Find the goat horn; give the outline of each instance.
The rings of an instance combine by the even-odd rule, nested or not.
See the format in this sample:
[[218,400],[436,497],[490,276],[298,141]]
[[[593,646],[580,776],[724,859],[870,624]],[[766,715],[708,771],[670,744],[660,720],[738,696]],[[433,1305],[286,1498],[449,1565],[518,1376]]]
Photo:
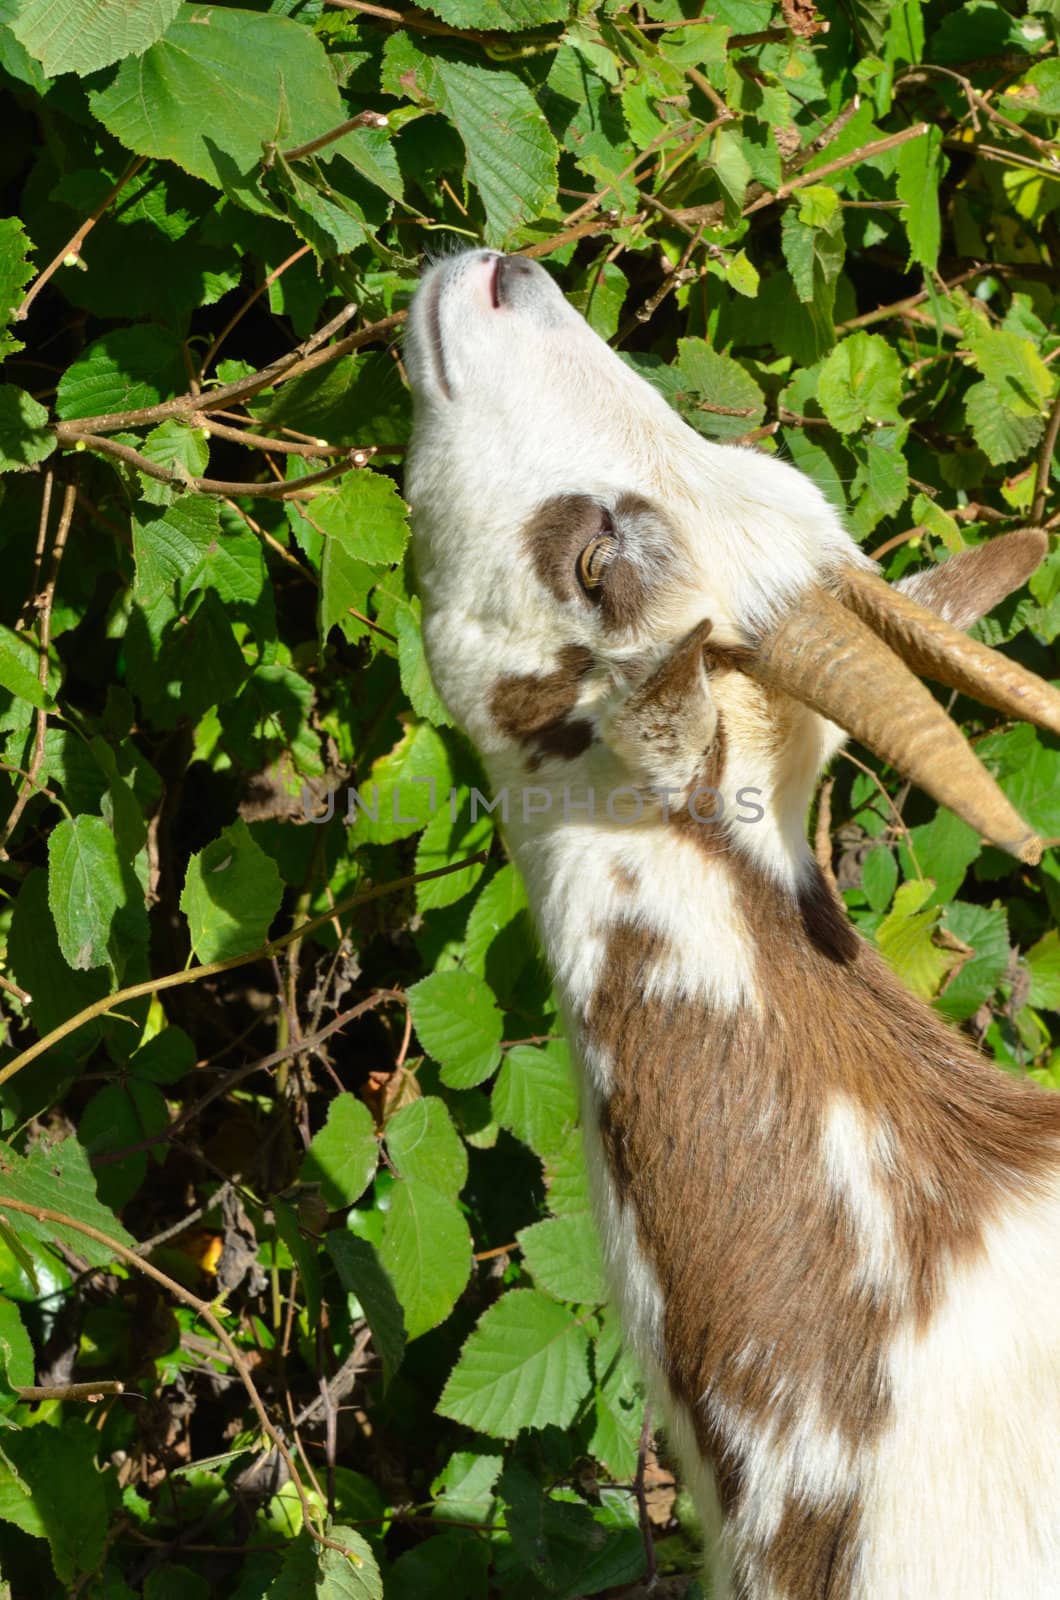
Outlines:
[[1028,863],[1039,861],[1043,847],[972,751],[960,731],[902,658],[863,620],[834,595],[815,587],[739,663],[742,670],[763,684],[785,692],[836,723],[966,821],[985,838]]
[[1060,734],[1060,693],[1044,680],[966,634],[871,572],[853,568],[843,572],[839,593],[843,603],[858,615],[916,674],[963,693],[996,710]]

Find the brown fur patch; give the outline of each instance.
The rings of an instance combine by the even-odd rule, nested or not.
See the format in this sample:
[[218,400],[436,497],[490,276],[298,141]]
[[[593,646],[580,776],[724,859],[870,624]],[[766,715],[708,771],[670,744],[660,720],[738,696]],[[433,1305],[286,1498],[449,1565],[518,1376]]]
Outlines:
[[533,750],[528,766],[534,771],[546,756],[572,759],[583,753],[593,740],[593,726],[588,720],[569,716],[577,701],[580,684],[593,665],[592,653],[584,646],[566,645],[559,651],[556,668],[549,674],[504,675],[495,684],[490,700],[491,713],[500,730]]
[[[673,546],[673,534],[663,514],[649,502],[634,494],[619,495],[610,511],[589,495],[563,494],[544,502],[523,527],[523,539],[537,577],[555,598],[564,602],[576,599],[597,609],[606,630],[632,630],[643,618],[652,590],[645,576],[650,569],[656,583],[666,573]],[[576,566],[578,554],[592,539],[609,532],[616,538],[616,553],[605,568],[601,584],[589,597],[578,583]],[[651,558],[647,562],[634,559],[637,554]]]
[[[937,1305],[948,1268],[979,1253],[985,1228],[1015,1191],[1025,1193],[1057,1165],[1060,1101],[1005,1075],[974,1052],[951,1027],[905,992],[878,955],[854,933],[815,867],[799,898],[767,879],[740,856],[722,827],[700,827],[682,811],[672,821],[702,850],[705,870],[727,872],[743,919],[754,936],[761,1009],[712,1012],[704,1003],[650,998],[649,973],[674,958],[665,940],[630,915],[612,928],[598,988],[580,1020],[583,1036],[612,1063],[612,1088],[601,1115],[604,1151],[618,1192],[634,1209],[640,1246],[655,1270],[665,1308],[663,1366],[672,1390],[694,1418],[701,1448],[720,1476],[729,1512],[754,1491],[744,1442],[768,1423],[778,1445],[791,1437],[811,1395],[825,1427],[855,1452],[882,1430],[890,1413],[883,1355],[899,1324],[911,1316],[922,1324]],[[855,1562],[859,1509],[854,1497],[842,1507],[790,1505],[768,1549],[737,1551],[737,1572],[766,1571],[791,1600],[845,1600]],[[867,1139],[881,1129],[894,1151],[894,1171],[878,1160],[870,1173],[893,1214],[899,1280],[894,1289],[866,1280],[857,1218],[824,1179],[822,1114],[838,1095],[860,1108]],[[689,906],[695,908],[694,857],[690,855]]]

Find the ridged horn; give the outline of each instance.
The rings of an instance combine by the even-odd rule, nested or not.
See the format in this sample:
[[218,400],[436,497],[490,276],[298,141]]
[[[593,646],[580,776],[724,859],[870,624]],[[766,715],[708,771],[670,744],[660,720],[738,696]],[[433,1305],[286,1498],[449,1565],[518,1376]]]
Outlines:
[[1060,735],[1060,692],[1045,681],[989,647],[973,639],[869,571],[852,568],[843,573],[839,592],[841,600],[854,612],[906,663],[913,673],[959,691],[1007,715],[1033,723]]
[[1004,795],[940,705],[899,656],[868,624],[828,591],[815,587],[740,662],[741,670],[766,685],[783,691],[837,724],[967,822],[986,839],[1029,864],[1039,861],[1043,846]]

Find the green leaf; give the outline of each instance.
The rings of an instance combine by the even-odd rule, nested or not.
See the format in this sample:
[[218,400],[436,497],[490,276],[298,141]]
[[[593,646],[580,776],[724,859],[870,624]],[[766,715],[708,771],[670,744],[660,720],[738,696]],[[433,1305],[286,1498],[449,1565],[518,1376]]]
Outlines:
[[311,506],[313,520],[327,537],[340,541],[350,555],[372,564],[394,564],[402,559],[408,539],[407,510],[391,478],[382,473],[365,468],[347,473],[338,489],[327,485],[314,495]]
[[996,904],[990,907],[955,901],[947,906],[944,915],[944,928],[972,949],[972,955],[958,964],[935,1002],[935,1008],[957,1022],[973,1016],[980,1006],[994,995],[1009,966],[1010,944],[1007,916],[1004,909]]
[[909,141],[898,149],[896,164],[896,192],[903,205],[901,216],[909,239],[910,262],[917,262],[933,273],[937,266],[941,237],[941,221],[939,205],[939,190],[946,164],[942,157],[942,129],[931,124],[924,136]]
[[448,1315],[466,1285],[471,1267],[472,1242],[464,1216],[454,1201],[426,1181],[410,1177],[394,1184],[384,1226],[380,1258],[394,1285],[404,1313],[408,1339],[412,1340],[439,1324]]
[[207,963],[247,953],[263,944],[283,896],[283,883],[274,861],[258,845],[241,819],[225,829],[215,841],[191,858],[179,904],[188,920],[193,952],[201,962]]
[[39,653],[29,640],[0,625],[0,686],[40,711],[52,706],[52,699],[38,677]]
[[1028,742],[1028,753],[1015,770],[1002,774],[999,785],[1025,821],[1040,835],[1047,838],[1060,836],[1060,752],[1045,748],[1032,733]]
[[1044,430],[1044,419],[1036,414],[1016,414],[1007,406],[1003,395],[993,383],[985,379],[971,385],[964,398],[966,419],[976,443],[994,466],[1023,458],[1034,448]]
[[115,138],[137,153],[167,159],[219,187],[259,163],[266,142],[279,139],[286,148],[303,143],[340,124],[345,115],[324,49],[310,29],[284,17],[205,5],[185,5],[162,39],[137,58],[125,60],[108,86],[89,95],[92,111]]
[[337,1550],[317,1545],[307,1530],[300,1532],[287,1549],[279,1575],[264,1592],[265,1600],[339,1600],[383,1600],[382,1579],[372,1551],[360,1532],[335,1524],[328,1529],[328,1538],[344,1548]]
[[355,843],[385,843],[404,838],[424,827],[440,803],[444,805],[453,778],[447,749],[438,732],[426,722],[416,722],[406,728],[394,749],[373,763],[370,780],[358,788],[359,803],[352,836]]
[[898,406],[902,396],[902,364],[897,354],[881,336],[859,330],[842,341],[827,357],[821,369],[817,392],[819,401],[829,421],[843,434],[854,432],[866,423],[901,422]]
[[[108,1523],[108,1506],[104,1478],[96,1464],[97,1432],[83,1421],[70,1418],[59,1427],[40,1425],[5,1435],[4,1448],[20,1479],[28,1486],[37,1525],[26,1530],[47,1538],[56,1576],[67,1591],[80,1573],[90,1573],[102,1562]],[[25,1528],[27,1523],[11,1517]]]
[[493,1091],[492,1105],[496,1120],[545,1159],[560,1149],[578,1117],[577,1095],[565,1044],[558,1040],[543,1046],[516,1046],[507,1051]]
[[[23,1202],[33,1207],[58,1211],[74,1221],[85,1223],[115,1241],[132,1249],[136,1242],[97,1198],[95,1183],[84,1149],[73,1137],[50,1145],[41,1139],[23,1159],[9,1147],[0,1145],[0,1211],[4,1208],[5,1197]],[[13,1210],[4,1214],[16,1233],[45,1241],[60,1239],[92,1266],[109,1266],[114,1254],[104,1242],[98,1241],[65,1224],[40,1219],[37,1215]]]
[[0,219],[0,360],[24,348],[24,343],[6,330],[20,304],[25,287],[34,275],[34,270],[27,258],[33,247],[19,217]]
[[1054,390],[1050,372],[1030,339],[1010,329],[991,326],[981,311],[969,304],[958,308],[958,318],[978,370],[991,385],[1005,407],[1016,416],[1038,416]]
[[914,994],[925,1000],[931,999],[938,991],[944,977],[960,958],[953,950],[943,948],[935,941],[942,911],[927,905],[934,893],[935,886],[931,879],[904,883],[895,894],[893,908],[877,930],[877,944],[891,967]]
[[566,1308],[533,1289],[509,1290],[484,1313],[468,1339],[438,1403],[439,1413],[487,1435],[512,1439],[525,1427],[569,1427],[590,1386],[587,1360],[589,1337]]
[[39,60],[49,77],[72,71],[83,76],[131,55],[138,55],[159,39],[181,9],[181,0],[78,0],[75,6],[56,4],[54,0],[1,0],[0,20],[9,24],[15,36],[31,56]]
[[1055,929],[1051,929],[1027,951],[1025,959],[1030,978],[1028,1001],[1032,1006],[1060,1011],[1060,934]]
[[12,385],[0,385],[0,471],[23,471],[46,459],[56,447],[55,437],[47,430],[48,412],[25,391]]
[[903,872],[908,877],[923,876],[934,880],[936,885],[932,903],[941,904],[952,900],[958,891],[970,865],[979,857],[982,848],[977,831],[947,808],[941,806],[932,821],[913,828],[899,840],[899,851]]
[[450,719],[433,685],[426,659],[419,615],[412,607],[401,607],[396,614],[399,671],[404,692],[417,715],[437,725],[448,725]]
[[79,971],[107,964],[111,958],[109,946],[114,915],[125,899],[123,877],[114,835],[103,819],[84,814],[59,822],[48,837],[49,899],[60,947],[68,965]]
[[424,1096],[397,1110],[387,1122],[385,1132],[387,1150],[393,1165],[402,1177],[421,1179],[454,1200],[466,1182],[468,1169],[466,1151],[443,1101],[433,1096]]
[[452,26],[465,29],[482,29],[504,31],[537,29],[567,19],[568,7],[564,0],[432,0],[427,9]]
[[114,329],[90,345],[62,374],[56,396],[56,413],[64,421],[153,406],[184,391],[187,381],[179,337],[169,331],[150,325]]
[[346,1293],[355,1295],[371,1331],[374,1345],[383,1365],[384,1383],[388,1383],[399,1368],[404,1357],[406,1334],[403,1313],[393,1285],[373,1245],[367,1240],[347,1231],[333,1230],[326,1235],[326,1246]]
[[599,1304],[607,1298],[601,1254],[595,1230],[588,1218],[571,1215],[546,1219],[521,1230],[516,1236],[522,1248],[526,1266],[537,1286],[557,1299],[585,1304]]
[[471,1088],[489,1077],[499,1065],[503,1022],[488,986],[472,973],[457,970],[433,973],[410,988],[408,994],[414,1026],[424,1049],[440,1064],[442,1081],[452,1088]]
[[815,308],[830,343],[834,340],[832,321],[837,281],[845,258],[845,240],[843,218],[835,191],[821,185],[815,185],[800,193],[798,210],[790,205],[785,209],[782,220],[782,248],[800,301]]
[[590,1444],[591,1451],[619,1481],[632,1477],[636,1469],[644,1411],[644,1392],[635,1361],[624,1343],[617,1317],[609,1307],[601,1313],[601,1330],[593,1345],[595,1427]]
[[[484,811],[471,821],[469,790],[457,791],[457,818],[453,821],[449,805],[439,808],[430,819],[418,842],[415,865],[416,873],[425,873],[467,858],[489,847],[494,828],[491,816]],[[476,862],[460,871],[417,884],[417,908],[424,911],[450,905],[464,897],[480,879],[485,869],[485,862]]]
[[[142,456],[184,481],[205,474],[209,458],[209,446],[203,429],[176,418],[170,418],[162,422],[149,433],[140,448]],[[154,504],[168,505],[181,491],[141,473],[141,480],[145,499]]]
[[197,573],[221,538],[217,500],[203,495],[186,494],[165,507],[148,506],[142,503],[135,508],[132,521],[133,545],[136,567],[135,593],[149,607],[180,582],[182,600],[191,590],[191,575]]
[[6,1297],[0,1296],[0,1369],[8,1386],[28,1386],[34,1383],[35,1364],[33,1348],[16,1305]]
[[[79,1120],[78,1135],[92,1163],[98,1163],[100,1157],[136,1146],[146,1139],[158,1136],[166,1130],[170,1120],[165,1100],[158,1088],[150,1083],[130,1080],[126,1084],[105,1084],[86,1104]],[[119,1210],[138,1192],[145,1179],[148,1168],[148,1152],[133,1148],[128,1156],[96,1166],[99,1197],[104,1204]],[[164,1155],[164,1146],[155,1146],[156,1152]]]
[[379,1148],[371,1115],[364,1103],[351,1093],[343,1093],[331,1101],[324,1126],[314,1137],[303,1159],[299,1174],[300,1182],[319,1184],[324,1198],[333,1210],[352,1204],[361,1196],[374,1175],[379,1158]]
[[862,886],[872,911],[883,912],[889,905],[896,888],[898,879],[898,868],[892,850],[883,844],[872,847],[862,864]]
[[764,415],[764,400],[758,385],[736,360],[713,349],[702,339],[685,338],[678,341],[679,356],[676,369],[682,380],[682,391],[695,397],[681,405],[682,415],[708,437],[719,439],[737,438],[753,429]]
[[520,225],[546,212],[556,199],[558,151],[544,115],[527,86],[511,72],[493,70],[464,60],[432,59],[429,92],[456,127],[466,149],[468,172],[486,210],[486,244],[502,246]]

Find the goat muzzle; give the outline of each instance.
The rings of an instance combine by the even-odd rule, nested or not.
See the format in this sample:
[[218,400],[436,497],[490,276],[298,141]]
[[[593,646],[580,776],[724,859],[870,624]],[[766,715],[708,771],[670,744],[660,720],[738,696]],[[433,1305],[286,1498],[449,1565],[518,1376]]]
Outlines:
[[985,839],[1030,864],[1039,861],[1044,845],[1018,814],[950,717],[920,680],[921,676],[962,692],[1003,713],[1060,734],[1060,691],[956,628],[870,572],[850,567],[841,574],[833,592],[817,587],[807,591],[776,627],[759,639],[742,664],[742,670],[765,685],[779,689],[831,720],[971,825]]

